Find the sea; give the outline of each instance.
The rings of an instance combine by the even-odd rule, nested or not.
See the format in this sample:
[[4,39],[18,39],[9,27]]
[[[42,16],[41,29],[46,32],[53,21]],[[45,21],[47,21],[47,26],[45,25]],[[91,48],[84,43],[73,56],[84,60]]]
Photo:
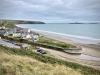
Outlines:
[[29,28],[30,30],[38,32],[46,35],[50,35],[60,37],[66,39],[72,40],[76,42],[87,44],[95,44],[100,45],[100,24],[75,24],[61,23],[48,23],[44,24],[19,24],[16,26],[24,28]]

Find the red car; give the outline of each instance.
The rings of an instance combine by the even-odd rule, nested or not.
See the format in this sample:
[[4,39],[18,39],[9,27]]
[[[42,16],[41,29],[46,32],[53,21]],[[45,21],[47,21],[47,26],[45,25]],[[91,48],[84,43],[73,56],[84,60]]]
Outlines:
[[21,46],[18,42],[17,46]]

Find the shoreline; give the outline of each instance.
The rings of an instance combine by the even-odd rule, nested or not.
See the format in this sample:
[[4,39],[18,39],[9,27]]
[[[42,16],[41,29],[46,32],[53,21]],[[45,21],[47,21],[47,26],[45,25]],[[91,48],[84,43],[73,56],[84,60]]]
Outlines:
[[[48,30],[33,29],[29,27],[29,28],[31,31],[38,32],[38,33],[42,33],[46,35],[53,35],[54,37],[55,35],[59,37],[60,36],[61,38],[66,38],[80,43],[83,43],[83,44],[96,44],[96,45],[100,45],[100,38],[89,37],[90,36],[74,35],[74,34],[73,35],[72,34],[67,34],[67,33],[53,32],[53,31],[48,31]],[[17,25],[18,26],[21,27],[21,25]],[[24,28],[28,28],[28,26],[25,27]],[[23,27],[22,28],[23,28]]]
[[[98,44],[86,44],[72,40],[68,38],[58,37],[60,36],[50,35],[48,33],[48,35],[41,32],[36,31],[32,30],[31,31],[33,32],[34,34],[34,32],[46,37],[53,39],[58,40],[62,42],[68,43],[76,46],[80,45],[82,48],[83,50],[84,48],[85,52],[83,54],[96,57],[100,57],[100,46],[99,48],[100,45]],[[22,28],[17,25],[16,26],[20,28]]]
[[[50,35],[46,35],[42,33],[32,30],[30,31],[37,33],[42,36],[53,39],[63,42],[77,46],[80,45],[82,48],[83,49],[86,51],[82,54],[92,56],[100,58],[100,46],[95,44],[85,44],[74,41],[71,40],[66,38],[67,39],[56,36]],[[96,69],[100,70],[100,61],[87,60],[78,58],[70,57],[57,54],[56,54],[52,52],[49,52],[55,56],[54,58],[56,58],[71,62],[73,62],[83,65],[94,68],[95,69]],[[20,26],[20,28],[21,28],[21,27]]]
[[[96,45],[85,44],[79,43],[76,42],[69,39],[66,39],[59,37],[54,36],[46,35],[39,33],[42,35],[48,38],[55,39],[55,40],[59,40],[59,41],[71,44],[76,45],[76,46],[79,45],[83,48],[82,49],[86,50],[85,51],[85,52],[82,54],[87,55],[100,58],[100,47]],[[100,70],[100,59],[99,61],[91,60],[82,59],[80,58],[70,57],[66,55],[64,56],[65,55],[60,55],[56,53],[51,51],[50,53],[54,55],[56,59],[57,58],[60,59],[71,62],[77,63],[85,66],[92,67],[92,68]]]
[[100,58],[100,46],[94,44],[90,45],[92,44],[84,44],[74,41],[73,41],[69,39],[65,39],[57,36],[58,37],[54,36],[46,35],[43,34],[43,36],[53,39],[59,40],[59,41],[67,43],[72,44],[76,46],[80,45],[82,48],[83,50],[84,48],[85,52],[83,54],[91,56],[98,57]]

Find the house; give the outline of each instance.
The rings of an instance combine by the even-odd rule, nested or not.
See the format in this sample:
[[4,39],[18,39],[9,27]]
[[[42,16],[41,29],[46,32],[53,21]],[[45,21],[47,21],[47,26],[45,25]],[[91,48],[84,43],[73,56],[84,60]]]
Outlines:
[[15,29],[5,29],[5,33],[2,35],[7,36],[10,34],[14,34],[15,33]]
[[39,38],[39,36],[37,35],[33,35],[32,38],[33,41],[37,41]]
[[15,28],[10,30],[14,33],[18,32],[17,31],[17,29]]
[[24,37],[26,38],[31,38],[31,36],[29,34]]
[[1,27],[0,28],[1,29],[5,29],[5,27],[3,26]]
[[6,32],[6,30],[4,29],[0,29],[0,35],[4,35]]
[[30,33],[30,30],[27,28],[22,28],[22,32],[25,33]]

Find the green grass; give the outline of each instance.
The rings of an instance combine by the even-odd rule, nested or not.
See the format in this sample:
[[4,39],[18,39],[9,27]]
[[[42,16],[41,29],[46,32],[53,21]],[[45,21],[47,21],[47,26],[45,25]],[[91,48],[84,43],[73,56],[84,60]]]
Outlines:
[[29,45],[29,49],[28,50],[32,51],[33,50],[37,50],[37,48],[35,46]]
[[77,75],[82,75],[80,72],[65,66],[65,65],[54,64],[44,63],[37,60],[33,58],[26,56],[21,56],[16,54],[15,56],[15,54],[7,53],[6,53],[2,51],[0,51],[0,75],[74,75],[72,74]]
[[13,36],[13,34],[9,34],[8,36]]
[[19,36],[14,36],[13,38],[18,39],[22,38]]
[[[5,28],[11,28],[12,29],[12,28],[16,28],[16,26],[12,22],[4,22],[0,24],[0,26],[3,26],[6,25]],[[7,24],[7,25],[6,25]]]
[[98,70],[96,70],[92,68],[80,65],[76,63],[70,62],[69,62],[62,60],[50,57],[38,54],[32,52],[32,51],[17,49],[11,48],[0,46],[0,51],[3,51],[7,53],[15,54],[23,56],[28,56],[32,58],[34,58],[42,62],[46,63],[55,64],[64,65],[73,69],[80,72],[85,75],[100,75],[100,71]]
[[48,38],[42,37],[40,37],[38,41],[36,42],[41,43],[53,46],[65,48],[75,48],[76,46],[62,42],[60,42],[56,40]]

